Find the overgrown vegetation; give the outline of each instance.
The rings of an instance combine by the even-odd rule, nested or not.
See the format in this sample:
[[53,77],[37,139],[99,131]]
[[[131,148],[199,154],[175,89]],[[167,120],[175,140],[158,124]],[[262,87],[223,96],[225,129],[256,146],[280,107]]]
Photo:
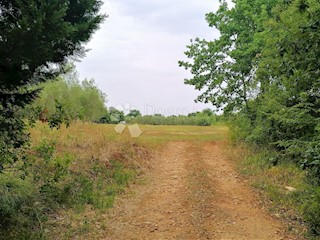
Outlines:
[[[1,193],[0,208],[0,231],[1,239],[35,239],[46,238],[54,231],[55,236],[66,237],[55,228],[61,228],[60,222],[53,220],[61,210],[72,212],[81,212],[86,211],[85,207],[90,206],[95,211],[103,211],[113,206],[115,196],[123,191],[130,181],[134,180],[141,170],[139,162],[145,159],[149,155],[144,149],[132,144],[128,139],[117,142],[112,140],[116,135],[110,127],[105,134],[97,125],[74,124],[67,129],[63,126],[57,130],[50,130],[47,125],[38,123],[36,128],[32,130],[32,147],[26,155],[27,160],[22,172],[16,165],[14,171],[7,171],[0,175],[0,189]],[[68,233],[70,237],[78,233],[76,228],[69,227]]]
[[[27,2],[23,1],[2,0],[0,4],[0,50],[1,54],[0,67],[0,194],[0,224],[1,238],[8,239],[33,239],[43,237],[43,217],[53,209],[55,205],[63,206],[72,194],[67,187],[71,172],[70,167],[72,156],[54,156],[54,146],[48,143],[43,143],[33,149],[29,149],[29,135],[27,131],[26,112],[30,116],[25,107],[34,101],[39,94],[43,83],[47,82],[68,71],[67,63],[71,57],[78,58],[84,55],[85,51],[83,44],[88,42],[94,31],[98,29],[105,16],[99,13],[102,2],[97,0],[63,1],[65,0],[45,1],[32,0]],[[61,102],[55,101],[56,111],[53,115],[50,123],[56,127],[65,114],[65,108]]]
[[[236,0],[233,7],[228,6],[227,1],[221,0],[218,12],[206,14],[206,19],[211,27],[215,27],[220,31],[221,35],[217,40],[211,41],[196,39],[188,48],[186,54],[191,61],[181,61],[179,65],[190,70],[194,77],[186,80],[186,84],[194,85],[196,89],[203,90],[203,94],[198,97],[197,101],[211,102],[217,107],[223,109],[225,114],[231,121],[236,139],[255,143],[261,146],[268,146],[277,153],[271,160],[274,165],[289,161],[306,170],[311,186],[319,187],[320,171],[319,153],[320,135],[319,131],[320,105],[319,97],[320,77],[319,53],[320,29],[319,19],[320,11],[320,1],[308,0],[300,0],[284,1],[280,0],[256,1]],[[312,187],[315,192],[307,192],[310,201],[304,204],[304,217],[314,234],[320,235],[320,229],[316,219],[320,219],[320,211],[317,197],[319,192]]]

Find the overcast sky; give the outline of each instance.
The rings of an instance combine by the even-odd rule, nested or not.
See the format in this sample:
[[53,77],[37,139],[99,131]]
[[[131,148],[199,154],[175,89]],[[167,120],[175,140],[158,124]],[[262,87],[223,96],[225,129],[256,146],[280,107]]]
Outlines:
[[213,106],[193,102],[199,93],[190,86],[184,85],[184,79],[190,76],[186,70],[178,67],[178,60],[185,59],[184,52],[191,39],[198,38],[215,39],[218,35],[217,30],[209,27],[205,20],[205,13],[216,10],[218,6],[218,0],[104,0],[102,11],[109,16],[87,45],[90,50],[77,66],[81,78],[94,78],[98,86],[108,97],[107,107],[113,106],[126,111],[133,108],[140,110],[144,114],[152,114],[159,113],[167,115],[178,115],[201,110]]

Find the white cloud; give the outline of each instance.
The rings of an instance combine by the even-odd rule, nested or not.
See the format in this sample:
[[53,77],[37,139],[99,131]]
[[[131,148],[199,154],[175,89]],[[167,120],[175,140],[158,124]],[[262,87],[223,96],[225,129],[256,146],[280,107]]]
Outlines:
[[183,82],[184,78],[188,77],[188,73],[182,69],[178,67],[178,60],[184,59],[184,51],[191,38],[199,37],[212,39],[218,35],[216,30],[208,27],[204,19],[204,14],[217,8],[218,0],[133,0],[108,0],[102,8],[109,16],[87,46],[91,50],[81,62],[77,64],[81,77],[94,78],[101,90],[108,94],[109,106],[116,106],[120,104],[130,104],[135,106],[145,113],[150,113],[146,106],[151,106],[155,109],[180,109],[187,109],[185,113],[204,108],[204,104],[194,104],[197,93],[189,86],[185,86]]

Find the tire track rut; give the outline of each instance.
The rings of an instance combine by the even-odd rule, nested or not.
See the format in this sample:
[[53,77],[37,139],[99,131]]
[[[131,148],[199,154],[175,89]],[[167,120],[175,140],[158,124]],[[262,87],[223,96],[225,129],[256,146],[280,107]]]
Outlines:
[[252,192],[240,179],[223,153],[224,142],[195,143],[191,142],[169,142],[162,152],[153,162],[154,166],[148,175],[149,181],[144,185],[134,187],[134,194],[122,197],[117,202],[115,208],[110,211],[107,216],[108,226],[105,239],[144,239],[148,240],[159,239],[191,239],[248,240],[266,240],[295,239],[286,235],[281,223],[267,214],[256,204],[257,200]]

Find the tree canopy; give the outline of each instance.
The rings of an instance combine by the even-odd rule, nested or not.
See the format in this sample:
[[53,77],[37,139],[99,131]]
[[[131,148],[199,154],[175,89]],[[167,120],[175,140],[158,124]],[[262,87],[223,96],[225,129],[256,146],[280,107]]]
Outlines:
[[247,119],[246,125],[241,125],[240,129],[245,134],[239,134],[249,141],[253,141],[260,144],[268,144],[275,147],[282,152],[284,156],[294,159],[308,167],[316,167],[320,173],[319,159],[320,99],[319,91],[320,85],[320,64],[319,60],[320,48],[320,2],[315,0],[292,0],[288,1],[268,0],[234,0],[234,7],[229,7],[226,1],[222,0],[218,12],[206,14],[206,18],[210,26],[218,29],[221,35],[218,39],[211,41],[197,39],[190,44],[185,54],[191,60],[179,62],[180,66],[184,67],[191,72],[192,78],[184,80],[186,84],[192,85],[203,93],[198,97],[198,101],[210,102],[218,108],[222,108],[225,114],[229,113]]
[[275,4],[276,0],[248,0],[236,0],[234,8],[228,8],[227,1],[222,0],[219,8],[216,13],[207,13],[206,19],[210,27],[214,27],[219,30],[221,35],[218,39],[211,41],[198,39],[192,40],[185,54],[192,61],[179,61],[179,65],[190,71],[193,77],[185,80],[186,84],[192,85],[198,90],[204,91],[196,100],[206,103],[210,102],[219,109],[230,111],[242,109],[243,105],[249,110],[248,102],[255,96],[258,84],[255,78],[255,72],[259,61],[259,57],[263,44],[260,38],[260,34],[264,29],[264,21],[270,17],[272,8]]
[[106,17],[98,12],[103,1],[94,0],[0,0],[0,7],[0,85],[0,164],[5,161],[9,161],[13,149],[23,145],[26,141],[26,135],[23,133],[25,126],[20,110],[27,104],[33,101],[40,91],[38,84],[53,79],[65,71],[65,63],[72,57],[80,57],[84,55],[85,51],[83,44],[87,42],[103,20]]
[[60,116],[59,122],[63,122],[63,118],[67,122],[79,120],[84,121],[98,121],[104,114],[106,110],[106,95],[97,88],[93,79],[80,81],[78,78],[77,72],[75,70],[65,75],[61,75],[54,81],[43,84],[43,88],[38,98],[27,109],[28,111],[33,110],[36,119],[42,115],[43,120],[51,122],[53,117],[59,115],[59,109],[63,111],[63,116]]

